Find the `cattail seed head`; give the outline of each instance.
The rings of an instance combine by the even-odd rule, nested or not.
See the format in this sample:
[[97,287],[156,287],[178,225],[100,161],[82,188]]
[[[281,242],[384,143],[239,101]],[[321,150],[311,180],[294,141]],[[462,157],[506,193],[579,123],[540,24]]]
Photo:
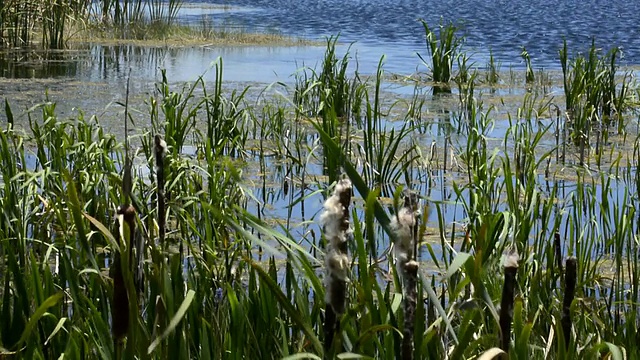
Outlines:
[[336,184],[333,194],[324,202],[324,210],[320,217],[320,221],[323,227],[324,234],[329,243],[327,254],[325,260],[325,268],[326,272],[325,283],[326,290],[325,295],[326,304],[324,325],[325,341],[325,350],[330,349],[338,323],[337,316],[345,312],[346,304],[347,286],[350,263],[347,251],[347,243],[352,231],[350,227],[349,216],[349,207],[351,200],[352,184],[348,178],[343,178]]
[[[336,185],[334,192],[324,203],[324,211],[319,219],[324,228],[324,232],[332,247],[337,248],[342,247],[350,233],[349,212],[348,208],[351,201],[351,195],[352,185],[350,179],[341,179]],[[346,249],[342,249],[342,252],[346,252]]]
[[418,210],[418,199],[417,194],[408,191],[405,195],[404,203],[397,213],[392,219],[391,224],[391,228],[395,236],[394,251],[398,272],[400,275],[404,272],[407,262],[413,259],[415,243],[414,236],[417,223]]

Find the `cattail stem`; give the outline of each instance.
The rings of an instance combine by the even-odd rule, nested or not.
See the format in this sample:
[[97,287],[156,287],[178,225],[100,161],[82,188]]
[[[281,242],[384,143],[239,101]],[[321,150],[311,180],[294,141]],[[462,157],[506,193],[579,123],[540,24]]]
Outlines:
[[417,195],[411,191],[406,191],[404,197],[404,204],[398,211],[391,224],[395,235],[394,250],[396,257],[396,269],[403,282],[404,292],[403,306],[404,312],[404,324],[402,348],[402,359],[412,359],[413,355],[413,338],[415,319],[417,292],[417,282],[418,264],[415,260],[415,255],[417,252],[417,243],[416,239],[418,235],[417,219],[419,214],[418,209],[418,199]]
[[415,315],[417,303],[417,277],[419,265],[417,261],[409,261],[405,266],[405,287],[404,310],[404,325],[402,349],[402,359],[407,360],[411,360],[413,357],[413,341],[414,331]]
[[570,343],[572,323],[571,314],[571,304],[573,301],[575,295],[575,291],[577,272],[577,261],[575,257],[569,257],[566,261],[565,286],[565,292],[563,302],[563,308],[561,322],[566,348],[568,348]]
[[500,315],[501,343],[501,349],[508,353],[510,344],[512,315],[514,300],[514,293],[516,281],[516,277],[518,266],[518,254],[508,254],[504,266],[504,274],[505,278],[503,288],[501,303]]

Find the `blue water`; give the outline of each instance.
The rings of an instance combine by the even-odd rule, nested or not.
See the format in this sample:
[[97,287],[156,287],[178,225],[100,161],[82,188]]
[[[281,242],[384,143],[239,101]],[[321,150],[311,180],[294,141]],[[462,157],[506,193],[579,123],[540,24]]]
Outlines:
[[404,73],[413,71],[420,63],[415,52],[425,53],[424,31],[418,19],[423,18],[433,27],[441,21],[450,21],[460,26],[461,32],[466,38],[465,51],[483,66],[491,49],[496,58],[504,64],[522,66],[520,59],[521,47],[525,46],[531,57],[534,67],[559,68],[558,51],[565,37],[571,50],[587,50],[592,38],[596,38],[596,44],[606,50],[614,46],[622,47],[625,57],[624,64],[640,64],[640,2],[615,0],[572,1],[516,0],[507,1],[483,0],[475,1],[359,0],[351,1],[327,0],[229,0],[225,4],[253,11],[229,11],[210,15],[211,18],[244,25],[249,29],[264,30],[277,29],[285,34],[315,39],[340,33],[344,42],[356,42],[356,48],[377,60],[382,54],[387,54],[391,70]]
[[[523,45],[527,49],[535,69],[559,69],[558,51],[566,37],[571,54],[586,50],[594,37],[597,45],[605,51],[617,45],[623,50],[622,65],[640,65],[640,1],[567,1],[518,0],[508,1],[427,1],[405,0],[396,1],[370,0],[230,0],[223,3],[204,0],[193,0],[181,10],[179,22],[200,24],[204,21],[215,26],[238,27],[245,31],[264,31],[322,41],[325,37],[340,34],[340,54],[346,52],[348,44],[353,43],[351,53],[358,62],[359,72],[367,74],[375,73],[380,58],[384,55],[386,72],[406,74],[429,70],[418,58],[418,53],[427,57],[424,30],[418,19],[423,18],[433,27],[441,21],[455,23],[466,40],[463,49],[478,68],[486,66],[491,51],[504,70],[510,68],[521,69],[525,66],[520,56]],[[314,67],[321,62],[324,50],[323,46],[281,47],[264,46],[226,47],[213,46],[193,47],[156,47],[108,46],[88,44],[67,54],[50,53],[31,56],[13,53],[0,53],[0,77],[34,78],[71,78],[82,81],[120,82],[127,77],[129,68],[134,69],[132,76],[139,81],[157,81],[161,68],[167,69],[171,81],[192,81],[207,71],[209,64],[221,55],[225,63],[225,81],[269,83],[275,81],[291,81],[291,74],[303,65]]]

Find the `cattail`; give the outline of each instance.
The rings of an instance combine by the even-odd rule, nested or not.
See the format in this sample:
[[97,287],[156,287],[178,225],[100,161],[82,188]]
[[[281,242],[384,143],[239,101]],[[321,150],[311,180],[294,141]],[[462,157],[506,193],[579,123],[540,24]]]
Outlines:
[[554,236],[554,248],[558,271],[561,272],[563,271],[562,262],[562,253],[561,248],[560,233],[555,231]]
[[324,328],[325,336],[325,352],[330,350],[339,321],[337,321],[338,316],[344,313],[345,309],[347,285],[350,262],[347,251],[347,241],[351,234],[349,218],[349,207],[351,200],[352,183],[346,178],[337,182],[333,195],[324,202],[324,211],[321,216],[325,237],[329,240],[329,249],[325,260],[326,274],[325,282],[326,290],[326,303]]
[[164,185],[165,187],[164,164],[164,159],[167,149],[167,145],[160,135],[156,135],[154,139],[155,143],[154,149],[156,173],[157,191],[157,203],[158,217],[159,239],[161,245],[164,245],[166,230],[165,216],[166,217]]
[[515,249],[506,256],[504,264],[504,276],[505,276],[502,295],[500,313],[500,320],[499,320],[501,332],[501,349],[508,353],[510,344],[512,315],[514,300],[514,294],[519,257]]
[[405,193],[403,206],[398,211],[392,220],[391,226],[395,236],[394,249],[396,260],[396,270],[400,278],[403,280],[404,294],[403,306],[404,310],[404,325],[402,349],[402,358],[406,360],[412,359],[413,351],[413,338],[417,293],[417,284],[419,263],[415,260],[415,254],[417,250],[417,219],[419,215],[418,206],[418,196],[410,190]]
[[111,308],[112,322],[112,332],[115,342],[121,341],[128,332],[129,326],[129,300],[122,272],[121,258],[119,252],[115,252],[110,271],[110,275],[113,280],[113,299]]
[[573,301],[575,295],[575,291],[577,272],[577,259],[574,257],[569,257],[566,261],[565,286],[565,292],[563,302],[563,306],[561,322],[565,344],[568,350],[570,344],[572,323],[571,314],[571,304]]
[[129,231],[129,245],[127,243],[129,259],[129,265],[133,273],[134,284],[138,293],[140,293],[143,287],[144,242],[143,240],[136,231],[136,220],[135,222],[136,213],[135,208],[130,205],[118,207],[117,214],[122,216],[123,222],[127,224]]
[[401,278],[406,265],[413,257],[416,244],[414,240],[417,228],[416,226],[418,213],[417,208],[417,195],[408,191],[405,195],[404,204],[398,211],[397,215],[393,217],[391,224],[392,230],[395,236],[394,249],[396,260],[396,268]]

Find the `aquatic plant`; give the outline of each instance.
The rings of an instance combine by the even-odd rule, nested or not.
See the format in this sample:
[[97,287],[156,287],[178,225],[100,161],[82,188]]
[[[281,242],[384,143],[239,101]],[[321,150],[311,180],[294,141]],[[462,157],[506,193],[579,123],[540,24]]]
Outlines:
[[525,74],[525,80],[527,85],[528,85],[532,84],[535,80],[535,76],[531,63],[531,59],[529,54],[525,47],[523,45],[521,52],[521,56],[522,58],[525,62],[526,69]]
[[325,352],[330,351],[335,333],[339,328],[339,317],[345,312],[347,291],[346,287],[349,280],[349,272],[350,262],[347,249],[350,236],[349,208],[351,201],[351,182],[347,179],[342,179],[335,186],[334,193],[324,202],[324,210],[320,218],[324,230],[324,234],[329,242],[329,249],[326,255],[325,264],[326,275],[325,280],[326,291],[325,300],[326,304],[325,313],[324,330],[325,334],[324,345]]
[[594,132],[597,136],[596,143],[600,143],[602,137],[607,135],[609,127],[615,124],[618,133],[623,134],[625,127],[624,116],[627,102],[630,77],[628,73],[624,74],[619,85],[615,78],[618,71],[617,61],[620,52],[619,48],[614,48],[605,55],[600,55],[593,39],[587,56],[579,54],[570,62],[566,41],[564,41],[563,46],[559,51],[563,75],[564,90],[565,94],[566,120],[571,131],[570,136],[574,144],[583,148],[592,144],[590,139]]
[[496,63],[494,56],[492,51],[490,49],[489,54],[489,60],[485,68],[485,77],[484,79],[486,83],[493,85],[497,84],[500,78],[500,72],[501,64],[500,62]]
[[453,66],[459,53],[461,45],[463,44],[464,38],[457,35],[459,29],[452,23],[444,24],[442,20],[439,25],[437,33],[430,27],[425,20],[420,20],[423,26],[425,32],[427,49],[429,54],[430,62],[427,62],[423,56],[419,54],[417,55],[423,63],[430,68],[432,80],[437,83],[434,86],[434,94],[441,92],[450,92],[449,82],[452,77]]

